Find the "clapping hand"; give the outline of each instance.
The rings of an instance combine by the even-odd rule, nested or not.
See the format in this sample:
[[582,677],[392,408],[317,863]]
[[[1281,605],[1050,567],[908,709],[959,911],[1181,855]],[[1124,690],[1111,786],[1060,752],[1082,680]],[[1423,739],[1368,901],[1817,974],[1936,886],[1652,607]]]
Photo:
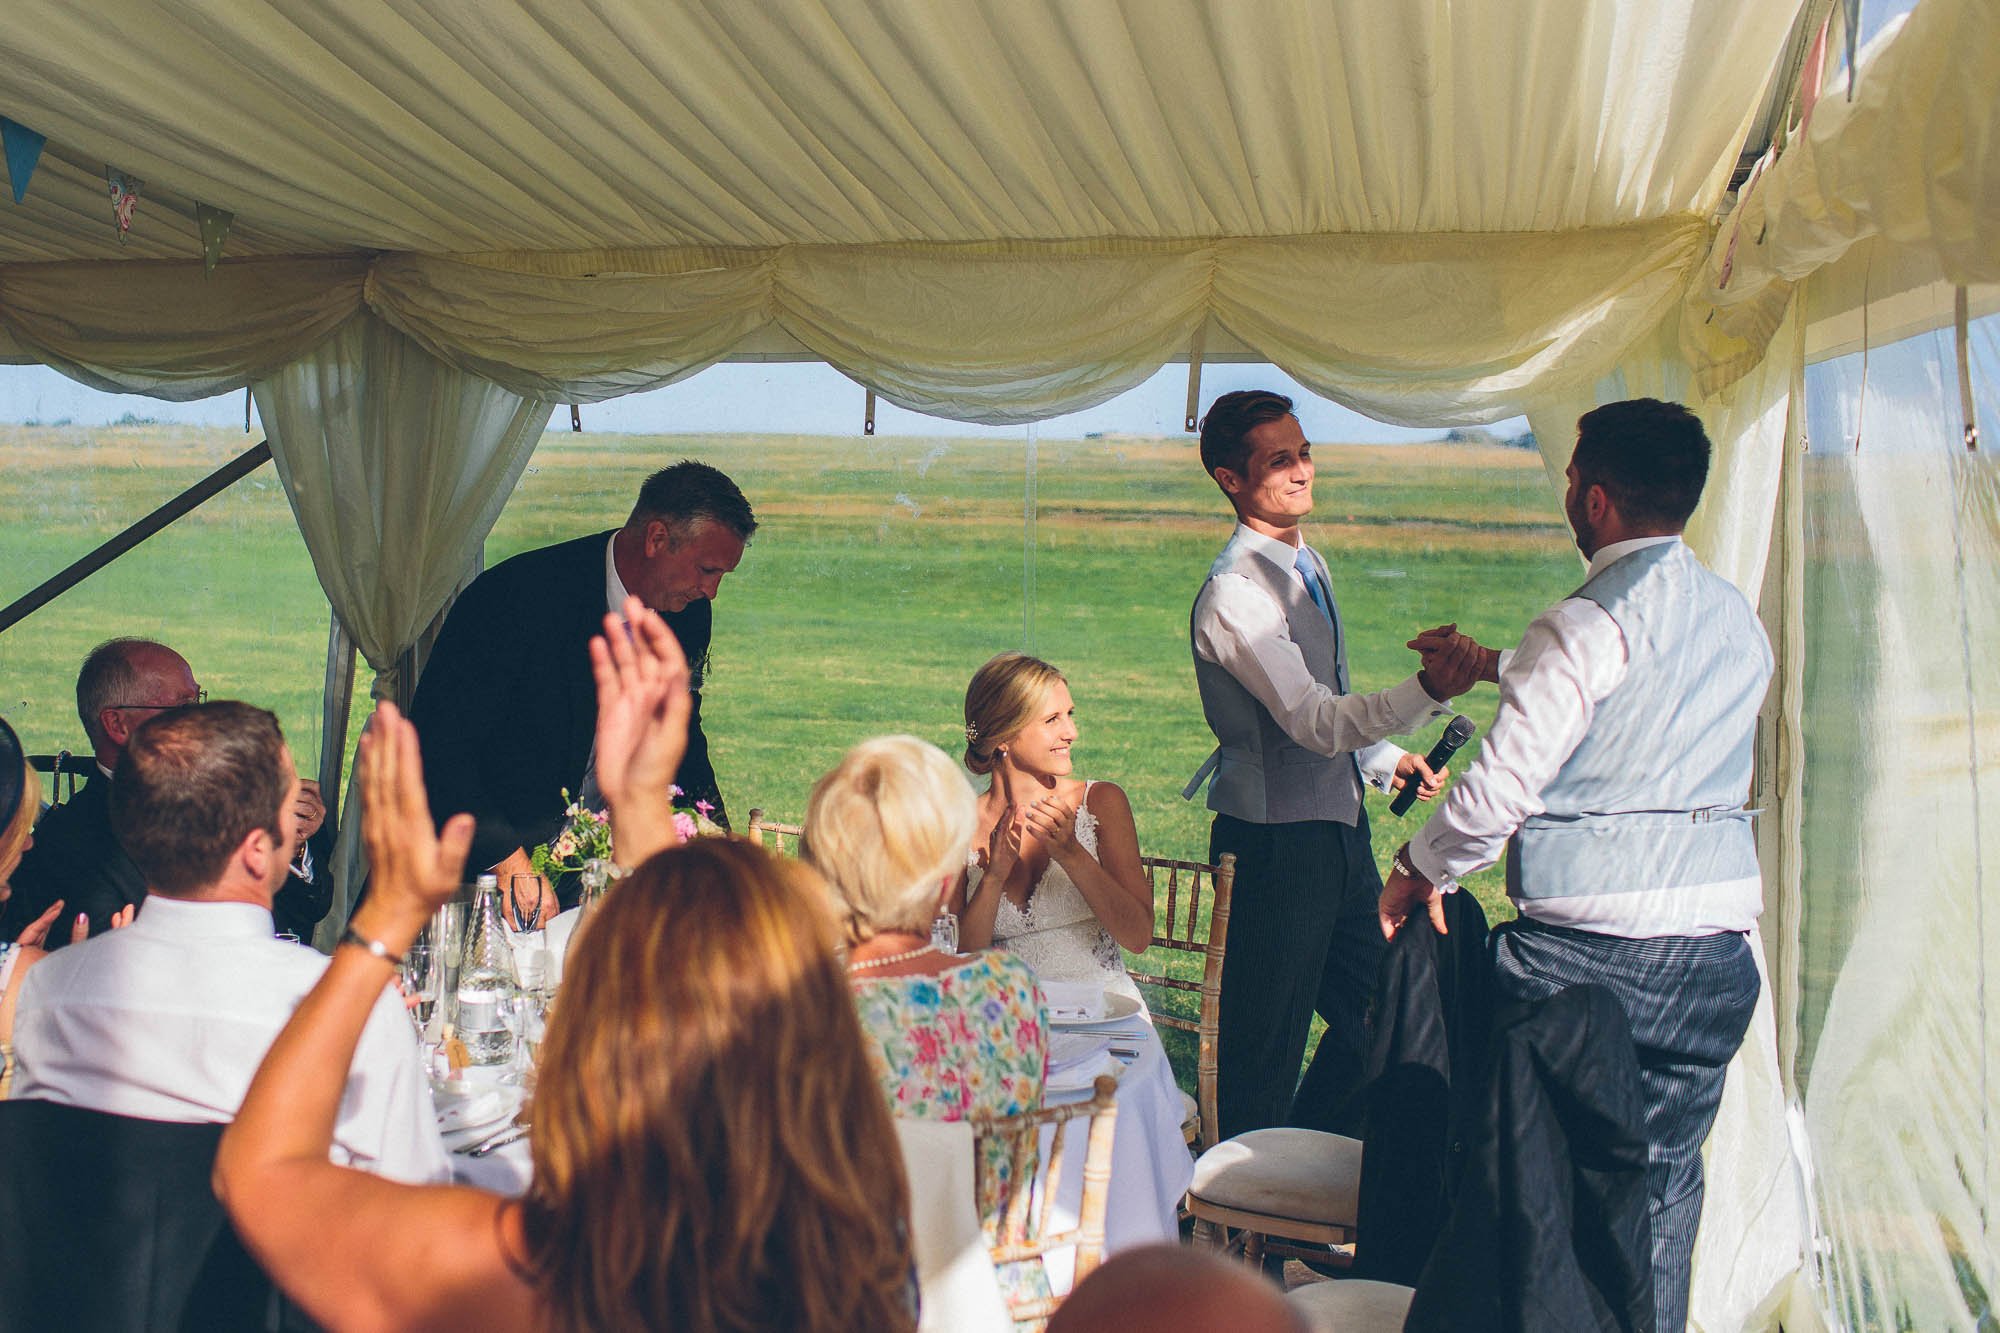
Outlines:
[[1010,804],[992,829],[985,852],[985,876],[991,883],[1004,884],[1021,860],[1027,823],[1026,814],[1020,807]]
[[1078,849],[1075,833],[1076,808],[1052,792],[1027,809],[1024,814],[1028,826],[1038,837],[1049,851],[1051,858],[1060,862]]
[[324,821],[326,808],[317,780],[301,778],[300,791],[294,807],[297,820],[298,836],[302,843],[317,834]]
[[451,816],[440,832],[433,820],[423,779],[422,763],[416,730],[391,702],[380,703],[360,746],[360,790],[363,804],[362,834],[371,869],[370,893],[362,909],[372,918],[368,934],[400,953],[439,907],[451,900],[459,888],[474,829],[473,816],[462,813]]
[[625,621],[607,614],[604,635],[591,639],[590,653],[598,700],[594,763],[598,786],[612,812],[619,859],[629,865],[678,840],[672,820],[670,788],[687,749],[692,703],[690,671],[682,648],[659,615],[631,596],[624,605]]
[[[64,900],[58,899],[18,935],[16,943],[26,947],[43,947],[56,919],[62,912],[65,905]],[[125,906],[112,914],[108,922],[109,929],[118,929],[130,924],[137,912],[137,903]],[[90,936],[88,915],[80,913],[72,923],[70,930],[70,944],[81,943]]]

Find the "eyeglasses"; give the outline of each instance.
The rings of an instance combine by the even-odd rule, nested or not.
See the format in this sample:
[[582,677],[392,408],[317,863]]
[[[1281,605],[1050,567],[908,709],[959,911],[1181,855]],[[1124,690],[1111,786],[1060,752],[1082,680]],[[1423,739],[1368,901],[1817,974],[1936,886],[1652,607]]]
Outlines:
[[184,699],[165,704],[119,704],[102,706],[109,710],[141,710],[164,711],[170,708],[201,704],[206,702],[209,696],[206,690],[198,688],[191,699]]

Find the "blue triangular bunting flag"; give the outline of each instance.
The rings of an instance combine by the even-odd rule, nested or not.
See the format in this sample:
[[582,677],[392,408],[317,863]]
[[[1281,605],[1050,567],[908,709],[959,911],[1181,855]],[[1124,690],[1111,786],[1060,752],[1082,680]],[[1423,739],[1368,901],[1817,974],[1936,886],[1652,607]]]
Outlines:
[[0,141],[4,141],[4,151],[14,202],[18,205],[24,201],[29,183],[45,144],[45,137],[11,120],[0,116]]

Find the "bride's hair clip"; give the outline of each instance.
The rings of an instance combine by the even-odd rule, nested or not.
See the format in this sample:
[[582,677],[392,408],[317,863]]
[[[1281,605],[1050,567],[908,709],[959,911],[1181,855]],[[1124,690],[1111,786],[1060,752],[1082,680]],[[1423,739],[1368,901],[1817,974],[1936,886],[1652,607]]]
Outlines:
[[979,730],[975,722],[967,722],[964,727],[964,733],[968,744],[976,744],[979,738]]

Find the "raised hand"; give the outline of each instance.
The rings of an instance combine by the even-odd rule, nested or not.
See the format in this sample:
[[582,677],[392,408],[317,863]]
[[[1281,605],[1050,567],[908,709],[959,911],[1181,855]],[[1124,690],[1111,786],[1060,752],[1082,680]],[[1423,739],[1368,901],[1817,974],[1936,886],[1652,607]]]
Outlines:
[[681,646],[659,616],[634,597],[626,598],[624,624],[614,615],[605,616],[605,634],[591,639],[590,656],[599,700],[594,763],[598,786],[612,812],[619,859],[629,865],[679,841],[672,822],[670,787],[686,751],[692,707],[690,670]]
[[474,827],[472,815],[460,813],[451,817],[440,832],[433,821],[426,792],[416,730],[391,702],[380,703],[361,742],[359,766],[363,841],[370,861],[370,893],[363,907],[380,933],[374,936],[400,952],[440,905],[451,900],[460,885]]
[[1405,753],[1397,763],[1391,785],[1392,791],[1400,791],[1413,779],[1418,782],[1417,799],[1424,802],[1430,802],[1441,789],[1451,773],[1448,766],[1433,771],[1424,757],[1411,753]]
[[42,947],[55,920],[61,913],[64,906],[64,900],[58,899],[18,935],[16,943],[28,947]]

